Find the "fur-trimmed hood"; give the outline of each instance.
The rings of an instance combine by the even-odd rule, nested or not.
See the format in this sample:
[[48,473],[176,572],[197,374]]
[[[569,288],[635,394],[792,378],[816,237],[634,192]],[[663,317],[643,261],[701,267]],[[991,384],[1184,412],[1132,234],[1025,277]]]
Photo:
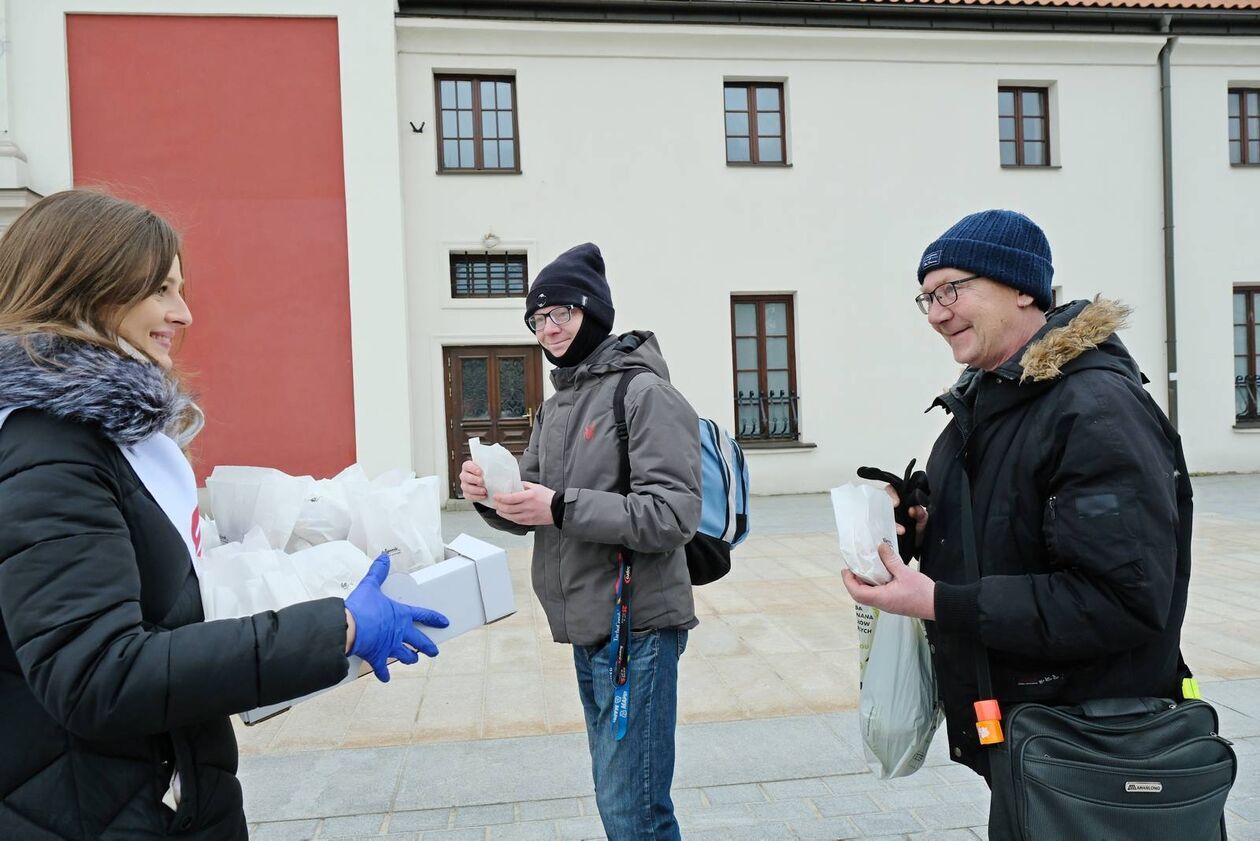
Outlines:
[[1119,301],[1106,299],[1099,296],[1091,302],[1077,301],[1051,313],[1047,318],[1047,327],[1036,336],[1019,359],[1020,381],[1048,381],[1062,376],[1064,367],[1086,352],[1102,345],[1119,330],[1126,327],[1131,308]]
[[[118,355],[102,347],[49,334],[34,334],[22,338],[0,333],[0,409],[38,409],[59,418],[96,425],[118,446],[129,447],[163,431],[184,447],[201,428],[200,411],[186,392],[156,364]],[[36,362],[25,348],[29,347],[47,362]]]

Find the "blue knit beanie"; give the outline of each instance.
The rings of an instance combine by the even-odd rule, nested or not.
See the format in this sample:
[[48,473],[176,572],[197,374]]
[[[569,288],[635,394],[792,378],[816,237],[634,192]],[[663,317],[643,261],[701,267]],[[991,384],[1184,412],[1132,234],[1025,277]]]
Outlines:
[[927,273],[940,268],[953,268],[975,273],[1016,289],[1033,297],[1042,310],[1050,309],[1052,301],[1051,285],[1053,270],[1050,246],[1043,231],[1028,217],[1015,211],[992,209],[965,216],[925,249],[918,268],[918,279],[921,286]]
[[606,330],[611,330],[615,315],[610,289],[605,273],[605,265],[599,249],[595,244],[587,242],[570,248],[542,269],[535,278],[526,298],[526,319],[541,307],[572,304],[580,307],[588,319],[594,320]]

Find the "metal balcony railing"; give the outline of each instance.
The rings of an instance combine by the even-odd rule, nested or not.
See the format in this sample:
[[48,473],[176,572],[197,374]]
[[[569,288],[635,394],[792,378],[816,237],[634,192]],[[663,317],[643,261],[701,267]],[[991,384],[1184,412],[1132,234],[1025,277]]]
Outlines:
[[798,395],[784,390],[763,393],[738,391],[735,401],[736,437],[740,440],[752,441],[761,440],[795,440],[799,437],[798,416]]
[[1236,394],[1236,420],[1243,421],[1260,421],[1260,375],[1255,376],[1235,376]]

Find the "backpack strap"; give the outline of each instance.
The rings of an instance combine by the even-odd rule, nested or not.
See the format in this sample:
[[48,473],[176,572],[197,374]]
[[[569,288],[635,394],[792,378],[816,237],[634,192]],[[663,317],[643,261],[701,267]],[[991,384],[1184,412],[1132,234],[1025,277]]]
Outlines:
[[648,372],[642,368],[632,368],[622,372],[615,389],[613,399],[613,409],[620,461],[618,487],[622,493],[628,495],[630,490],[631,465],[630,467],[628,440],[629,436],[625,405],[626,394],[631,381],[640,374]]

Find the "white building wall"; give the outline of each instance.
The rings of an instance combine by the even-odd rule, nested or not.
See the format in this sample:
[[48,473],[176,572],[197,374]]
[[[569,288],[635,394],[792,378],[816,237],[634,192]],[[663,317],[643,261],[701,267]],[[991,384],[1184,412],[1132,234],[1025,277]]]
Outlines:
[[1233,376],[1232,288],[1242,285],[1260,285],[1260,265],[1255,252],[1260,233],[1260,168],[1230,166],[1227,127],[1227,90],[1234,85],[1260,87],[1260,40],[1228,41],[1182,38],[1172,52],[1175,174],[1179,390],[1179,422],[1191,470],[1236,471],[1260,469],[1260,429],[1234,429],[1235,404]]
[[[605,252],[620,330],[647,327],[659,335],[676,383],[703,414],[733,424],[729,295],[742,292],[794,293],[802,439],[815,448],[749,452],[757,493],[818,491],[850,479],[860,463],[895,467],[926,453],[945,416],[921,412],[958,371],[947,350],[913,305],[915,266],[925,245],[963,214],[990,206],[1024,210],[1048,232],[1064,297],[1115,296],[1135,306],[1133,325],[1123,336],[1151,379],[1155,399],[1166,404],[1162,266],[1158,38],[910,33],[717,27],[518,23],[401,19],[398,36],[401,117],[433,128],[401,135],[413,349],[417,460],[422,471],[446,472],[440,346],[530,341],[520,322],[521,300],[474,304],[449,300],[448,250],[474,246],[486,232],[529,247],[531,275],[572,243],[595,240]],[[1218,329],[1230,315],[1227,278],[1243,278],[1242,251],[1203,262],[1228,234],[1227,211],[1254,230],[1256,218],[1236,177],[1224,209],[1218,193],[1181,190],[1182,417],[1194,470],[1260,470],[1260,439],[1233,434],[1228,329]],[[516,75],[522,175],[437,175],[433,73],[455,70]],[[1179,178],[1193,170],[1189,159],[1210,158],[1217,179],[1260,174],[1230,172],[1225,154],[1224,87],[1257,52],[1252,43],[1230,52],[1231,67],[1182,67],[1182,61],[1211,62],[1217,44],[1209,41],[1177,51],[1178,119],[1192,115],[1204,125],[1178,133]],[[786,80],[789,168],[733,168],[724,164],[723,79]],[[1056,168],[1003,170],[998,163],[996,87],[1017,82],[1052,83]],[[1197,272],[1216,277],[1219,302],[1195,294]]]

